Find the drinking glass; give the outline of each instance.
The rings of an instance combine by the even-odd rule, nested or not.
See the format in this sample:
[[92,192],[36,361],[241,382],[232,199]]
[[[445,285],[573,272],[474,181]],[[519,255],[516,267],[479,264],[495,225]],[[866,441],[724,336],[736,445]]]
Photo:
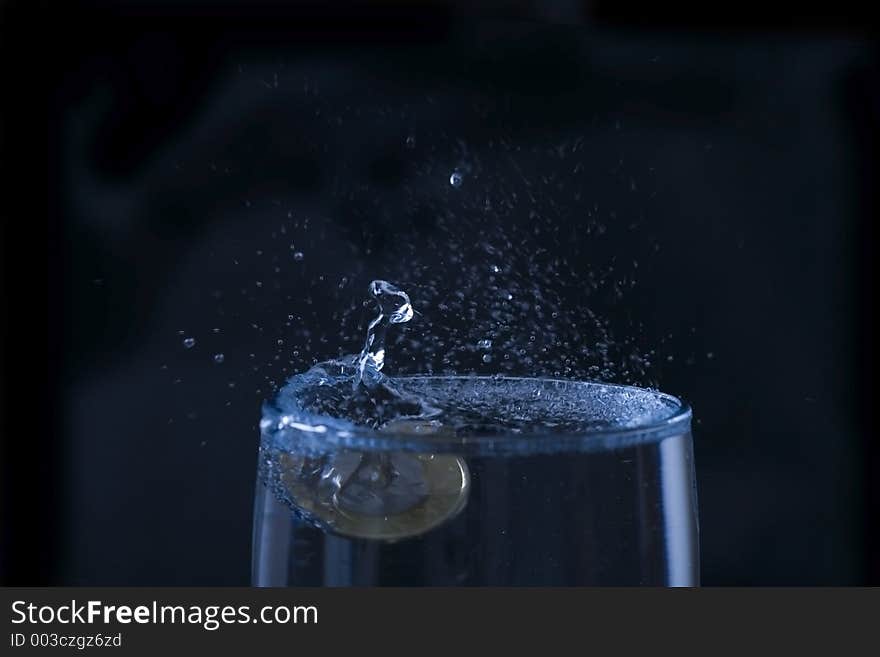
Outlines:
[[[509,422],[513,428],[460,436],[450,431],[423,431],[411,426],[399,431],[320,432],[319,428],[263,419],[253,534],[252,582],[256,586],[695,586],[699,584],[698,523],[690,407],[672,396],[639,388],[599,383],[504,377],[421,377],[398,378],[423,391],[443,390],[467,400],[503,396],[507,401],[504,413],[535,419],[535,430],[522,430],[522,422]],[[542,424],[542,408],[577,408],[579,417],[594,418],[576,431]]]

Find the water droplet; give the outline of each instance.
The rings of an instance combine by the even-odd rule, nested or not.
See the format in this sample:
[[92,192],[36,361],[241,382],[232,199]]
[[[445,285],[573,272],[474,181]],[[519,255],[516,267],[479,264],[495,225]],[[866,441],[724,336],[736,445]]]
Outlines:
[[494,264],[490,266],[491,271],[494,273],[499,273],[502,271],[500,267]]
[[405,140],[406,146],[407,148],[411,149],[415,147],[416,140],[414,135],[408,135]]
[[489,339],[482,339],[477,342],[477,347],[480,349],[490,349],[492,346],[492,341]]
[[449,182],[454,188],[460,188],[463,183],[463,177],[460,172],[456,170],[450,175]]
[[304,258],[304,253],[300,251],[297,251],[293,253],[293,259],[296,261],[302,261]]
[[409,322],[414,315],[409,296],[402,290],[384,280],[373,280],[369,287],[369,292],[378,306],[379,314],[368,326],[367,335],[364,346],[357,360],[358,374],[354,382],[355,387],[363,382],[369,385],[378,378],[384,365],[385,351],[385,334],[389,325]]
[[489,363],[493,360],[491,355],[487,353],[482,356],[482,362],[485,363]]
[[224,362],[225,358],[224,354],[220,353],[218,353],[213,356],[214,363],[220,364]]
[[183,344],[185,348],[189,349],[193,347],[194,346],[196,342],[194,338],[188,337],[183,340]]

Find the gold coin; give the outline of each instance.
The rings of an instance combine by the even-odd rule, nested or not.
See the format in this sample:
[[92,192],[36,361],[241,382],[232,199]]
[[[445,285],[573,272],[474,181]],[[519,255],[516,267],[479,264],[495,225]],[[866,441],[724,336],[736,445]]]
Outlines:
[[388,422],[380,429],[382,432],[410,436],[433,435],[448,437],[452,437],[456,434],[451,427],[443,425],[438,420],[422,420],[416,419],[402,418]]
[[[466,505],[470,484],[469,470],[464,460],[456,455],[398,452],[365,452],[344,450],[313,458],[286,453],[278,460],[281,466],[280,479],[295,505],[306,515],[328,531],[353,538],[394,541],[423,534],[456,516]],[[383,427],[382,431],[414,436],[452,432],[435,421],[397,420]]]

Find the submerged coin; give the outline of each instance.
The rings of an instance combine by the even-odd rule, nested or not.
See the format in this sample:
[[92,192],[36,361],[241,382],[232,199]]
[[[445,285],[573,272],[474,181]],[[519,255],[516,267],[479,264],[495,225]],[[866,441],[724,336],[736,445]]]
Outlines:
[[[285,454],[279,458],[281,482],[293,502],[302,513],[329,531],[350,537],[394,541],[422,534],[456,516],[466,505],[470,484],[469,470],[464,460],[454,455],[395,452],[363,452],[346,450],[320,456],[304,456]],[[409,436],[433,434],[452,431],[434,421],[407,420],[394,421],[383,427],[383,431]]]
[[438,420],[406,418],[401,418],[389,422],[382,426],[381,431],[387,433],[391,433],[408,436],[433,435],[451,437],[455,435],[454,428],[443,425]]

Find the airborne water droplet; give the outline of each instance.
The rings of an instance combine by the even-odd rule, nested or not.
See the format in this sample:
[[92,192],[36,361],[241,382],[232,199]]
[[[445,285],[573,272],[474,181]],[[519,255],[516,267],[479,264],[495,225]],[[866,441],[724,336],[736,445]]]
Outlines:
[[193,347],[194,346],[196,342],[194,338],[188,337],[183,340],[183,344],[185,348],[189,349]]
[[224,354],[222,353],[218,353],[213,356],[214,363],[220,364],[224,362],[225,358]]
[[409,322],[414,315],[409,296],[403,291],[384,280],[375,280],[370,283],[369,291],[379,308],[379,313],[368,326],[367,335],[364,346],[357,360],[358,374],[354,382],[355,387],[362,383],[369,384],[380,377],[380,373],[384,365],[385,353],[385,334],[389,325]]
[[293,253],[293,259],[296,261],[302,261],[304,258],[304,253],[300,251],[297,251]]
[[454,188],[461,188],[463,181],[463,177],[460,172],[456,170],[450,175],[449,182]]

